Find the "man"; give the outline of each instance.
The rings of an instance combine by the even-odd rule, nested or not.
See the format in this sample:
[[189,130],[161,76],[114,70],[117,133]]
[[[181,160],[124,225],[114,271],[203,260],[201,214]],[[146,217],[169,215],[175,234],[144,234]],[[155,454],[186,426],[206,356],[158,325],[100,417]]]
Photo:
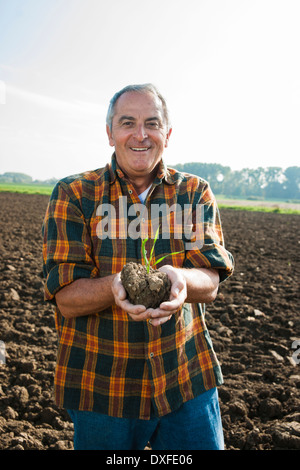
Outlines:
[[[107,117],[107,131],[109,143],[115,149],[111,162],[104,168],[63,179],[56,186],[51,197],[43,226],[44,238],[43,255],[46,280],[45,298],[56,305],[55,317],[59,340],[59,345],[55,379],[55,398],[58,405],[67,409],[74,423],[74,449],[143,449],[149,441],[153,450],[223,449],[223,435],[216,387],[222,383],[222,375],[204,320],[204,303],[214,301],[220,283],[233,273],[233,256],[225,249],[219,215],[215,200],[207,182],[197,177],[166,168],[161,158],[172,133],[165,101],[154,86],[148,85],[128,86],[116,94],[111,101]],[[170,254],[156,267],[168,275],[171,282],[170,299],[155,309],[129,303],[120,279],[120,272],[128,261],[143,262],[140,237],[130,237],[127,231],[132,207],[142,203],[147,210],[149,230],[151,234],[151,209],[156,204],[192,208],[194,228],[201,232],[203,242],[187,250],[187,236],[178,236],[173,226],[168,237],[163,237],[162,228],[154,249],[154,259]],[[115,227],[106,234],[103,228],[103,207],[108,210],[107,224]],[[196,215],[198,207],[203,208],[203,218],[198,221]],[[145,247],[150,252],[154,240],[149,237]],[[126,217],[122,208],[120,201],[126,201]],[[174,220],[169,212],[167,221]]]

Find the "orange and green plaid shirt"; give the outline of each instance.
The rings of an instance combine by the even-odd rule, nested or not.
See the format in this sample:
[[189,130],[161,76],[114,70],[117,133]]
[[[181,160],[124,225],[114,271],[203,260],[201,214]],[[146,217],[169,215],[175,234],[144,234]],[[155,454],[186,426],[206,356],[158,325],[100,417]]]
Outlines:
[[[56,306],[55,319],[59,342],[54,388],[56,404],[67,409],[94,411],[117,417],[148,419],[155,416],[162,416],[178,408],[181,404],[222,383],[222,373],[205,322],[203,305],[185,303],[182,309],[167,322],[157,327],[150,325],[148,321],[134,322],[126,312],[114,305],[96,314],[68,319],[63,317]],[[119,272],[128,261],[144,263],[141,247],[142,239],[124,236],[124,221],[121,217],[119,204],[120,198],[127,201],[127,224],[134,220],[129,207],[140,203],[138,195],[117,164],[114,154],[110,163],[104,168],[62,179],[53,190],[46,213],[43,228],[44,241],[43,252],[45,282],[45,299],[55,304],[55,295],[59,290],[77,279],[103,277]],[[221,224],[215,199],[207,182],[200,178],[168,168],[161,161],[158,172],[145,201],[150,225],[152,204],[180,205],[189,204],[195,209],[199,204],[204,206],[203,245],[200,249],[186,250],[184,237],[175,237],[171,229],[169,238],[159,237],[155,245],[154,260],[170,253],[184,251],[169,256],[156,266],[171,264],[175,267],[194,268],[218,268],[221,282],[233,273],[233,257],[224,247]],[[114,227],[119,236],[102,237],[99,231],[99,222],[104,220],[97,209],[101,204],[109,204],[115,209],[109,213],[108,223],[115,222]],[[150,253],[153,241],[150,237],[145,247]]]

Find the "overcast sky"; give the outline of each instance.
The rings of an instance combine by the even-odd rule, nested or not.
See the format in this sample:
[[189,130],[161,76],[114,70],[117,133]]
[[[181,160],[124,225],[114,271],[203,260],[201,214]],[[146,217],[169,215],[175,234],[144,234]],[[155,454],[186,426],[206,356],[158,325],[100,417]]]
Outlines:
[[0,173],[11,171],[24,172],[37,179],[58,178],[103,166],[109,161],[113,150],[108,144],[105,128],[105,117],[109,101],[113,94],[127,84],[153,82],[164,94],[170,109],[173,131],[165,157],[169,165],[192,161],[223,164],[235,169],[264,166],[299,166],[300,146],[300,0],[137,0],[0,0]]

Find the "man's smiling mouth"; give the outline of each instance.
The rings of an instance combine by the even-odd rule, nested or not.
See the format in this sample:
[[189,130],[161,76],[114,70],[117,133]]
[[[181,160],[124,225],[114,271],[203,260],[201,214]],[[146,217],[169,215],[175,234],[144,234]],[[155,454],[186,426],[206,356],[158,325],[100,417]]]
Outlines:
[[131,150],[139,152],[140,151],[146,151],[150,149],[150,147],[141,147],[139,148],[131,147]]

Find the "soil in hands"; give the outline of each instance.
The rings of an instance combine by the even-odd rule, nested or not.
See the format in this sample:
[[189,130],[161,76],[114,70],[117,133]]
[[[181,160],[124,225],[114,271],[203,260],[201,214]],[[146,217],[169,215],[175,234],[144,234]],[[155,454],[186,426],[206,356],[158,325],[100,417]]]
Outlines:
[[128,299],[133,305],[143,305],[147,308],[157,308],[163,302],[169,300],[170,296],[171,283],[166,273],[161,272],[150,267],[148,274],[146,266],[134,262],[130,262],[124,266],[121,272],[121,281],[127,293]]

